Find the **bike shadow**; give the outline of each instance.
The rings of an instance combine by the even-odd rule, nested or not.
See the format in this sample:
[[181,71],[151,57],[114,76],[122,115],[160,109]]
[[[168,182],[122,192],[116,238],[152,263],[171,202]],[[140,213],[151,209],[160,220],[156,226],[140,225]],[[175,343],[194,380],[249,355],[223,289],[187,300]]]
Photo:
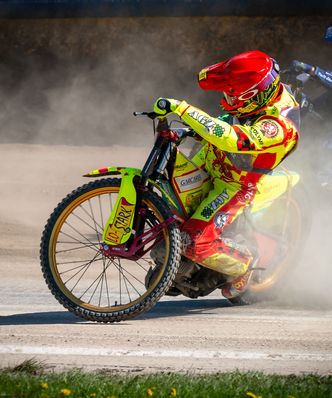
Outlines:
[[87,322],[82,319],[69,312],[63,311],[51,311],[49,312],[39,312],[23,313],[4,316],[0,316],[0,326],[17,325],[38,325],[63,324],[70,324]]
[[[200,314],[205,312],[209,312],[214,309],[226,308],[233,306],[228,300],[222,299],[196,299],[185,299],[181,300],[178,299],[174,300],[160,301],[149,311],[129,321],[159,318],[185,316],[196,314]],[[34,312],[0,316],[0,326],[17,325],[37,325],[68,324],[90,323],[95,325],[95,322],[90,322],[80,318],[68,311],[50,311],[48,312]]]

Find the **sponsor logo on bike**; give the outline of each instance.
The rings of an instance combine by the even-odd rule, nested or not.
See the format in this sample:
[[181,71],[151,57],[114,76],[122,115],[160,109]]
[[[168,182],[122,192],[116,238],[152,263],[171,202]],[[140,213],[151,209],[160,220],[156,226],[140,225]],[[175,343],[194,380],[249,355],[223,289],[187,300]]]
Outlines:
[[110,224],[107,230],[106,235],[106,239],[114,244],[120,244],[123,236],[131,232],[131,222],[135,206],[131,204],[127,203],[127,201],[123,198],[122,198],[117,210],[114,220],[113,224]]

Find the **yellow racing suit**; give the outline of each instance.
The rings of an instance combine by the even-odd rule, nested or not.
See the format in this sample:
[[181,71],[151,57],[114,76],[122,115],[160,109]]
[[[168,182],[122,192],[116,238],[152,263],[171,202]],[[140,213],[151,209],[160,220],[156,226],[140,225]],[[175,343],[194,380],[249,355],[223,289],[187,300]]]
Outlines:
[[288,155],[295,149],[298,139],[299,107],[292,95],[285,86],[281,84],[278,94],[275,100],[259,113],[246,118],[242,118],[233,125],[218,118],[213,117],[183,100],[174,112],[179,116],[203,139],[202,148],[196,156],[212,178],[213,188],[199,206],[193,215],[183,226],[183,231],[187,234],[188,244],[184,250],[184,255],[197,263],[227,275],[234,277],[242,275],[247,271],[252,258],[252,253],[239,249],[235,243],[222,234],[226,227],[230,225],[243,210],[246,205],[254,202],[258,192],[265,183],[264,176],[270,173]]

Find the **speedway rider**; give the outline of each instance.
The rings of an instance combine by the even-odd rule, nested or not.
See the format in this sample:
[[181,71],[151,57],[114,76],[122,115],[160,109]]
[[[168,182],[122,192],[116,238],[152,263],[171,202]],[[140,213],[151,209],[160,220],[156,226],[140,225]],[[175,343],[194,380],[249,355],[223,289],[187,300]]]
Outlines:
[[280,82],[279,69],[276,61],[261,51],[249,51],[235,56],[214,65],[206,67],[199,73],[198,80],[201,89],[222,91],[221,107],[225,114],[217,118],[211,116],[186,102],[173,99],[159,98],[154,105],[154,111],[161,117],[174,112],[200,136],[202,147],[198,155],[212,179],[213,187],[192,216],[183,226],[182,230],[186,239],[183,255],[201,265],[228,275],[227,284],[221,291],[226,298],[233,298],[243,293],[248,286],[253,270],[259,259],[248,247],[243,248],[235,238],[227,237],[227,228],[243,212],[244,208],[255,201],[260,184],[264,184],[264,175],[269,173],[296,148],[298,137],[297,127],[299,116],[298,104],[287,88]]

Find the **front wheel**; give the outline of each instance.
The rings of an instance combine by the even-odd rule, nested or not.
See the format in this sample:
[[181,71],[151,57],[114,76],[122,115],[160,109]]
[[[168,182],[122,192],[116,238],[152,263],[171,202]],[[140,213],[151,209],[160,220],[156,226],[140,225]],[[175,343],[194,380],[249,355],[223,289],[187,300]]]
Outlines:
[[[67,309],[84,319],[100,322],[117,322],[134,317],[152,308],[171,285],[179,266],[181,246],[179,229],[175,223],[165,224],[155,241],[149,242],[142,250],[143,255],[130,258],[124,258],[108,255],[103,251],[102,238],[103,229],[116,200],[119,191],[121,179],[101,179],[79,187],[60,202],[48,220],[42,235],[40,251],[41,266],[44,277],[53,295]],[[169,210],[158,196],[151,192],[142,192],[142,205],[144,209],[143,231],[145,232],[171,217]],[[155,264],[149,253],[155,243],[164,240],[166,249],[162,261]],[[146,280],[153,270],[155,275],[153,283],[146,286]]]

